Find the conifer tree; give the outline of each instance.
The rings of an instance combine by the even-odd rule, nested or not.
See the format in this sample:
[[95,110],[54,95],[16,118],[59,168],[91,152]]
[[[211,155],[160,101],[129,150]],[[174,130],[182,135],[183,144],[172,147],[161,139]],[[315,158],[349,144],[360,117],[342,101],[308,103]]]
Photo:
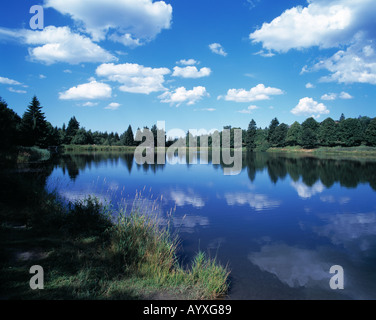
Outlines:
[[48,125],[38,99],[34,96],[27,110],[24,114],[22,119],[21,126],[23,138],[23,144],[26,146],[34,146],[47,147],[47,141]]
[[248,129],[246,133],[246,145],[248,150],[253,150],[256,148],[255,139],[256,141],[257,129],[256,123],[253,118],[249,124]]

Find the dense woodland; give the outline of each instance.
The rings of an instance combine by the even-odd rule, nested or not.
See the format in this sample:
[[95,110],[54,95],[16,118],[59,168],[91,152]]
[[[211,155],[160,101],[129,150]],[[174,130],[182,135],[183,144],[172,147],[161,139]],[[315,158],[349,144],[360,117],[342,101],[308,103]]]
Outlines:
[[[117,146],[136,146],[140,144],[138,136],[146,131],[153,133],[155,145],[157,141],[158,128],[155,124],[150,129],[146,126],[142,129],[138,128],[135,135],[130,124],[124,133],[91,131],[81,127],[79,121],[73,116],[69,121],[67,127],[64,123],[63,128],[53,127],[44,114],[39,100],[34,96],[22,117],[9,108],[6,102],[0,98],[0,134],[2,138],[0,142],[0,149],[8,149],[14,146],[37,146],[41,148],[46,148],[50,146],[71,145],[94,145]],[[252,118],[246,131],[242,129],[243,146],[250,150],[265,151],[271,147],[300,146],[304,148],[329,147],[339,146],[350,147],[364,145],[376,147],[376,119],[361,115],[357,118],[346,118],[343,114],[337,121],[329,117],[320,123],[311,117],[307,119],[302,123],[295,122],[290,126],[284,123],[280,123],[277,118],[273,118],[268,128],[258,128],[256,123]],[[207,136],[209,148],[214,145],[213,141],[218,135],[222,140],[222,132],[217,133]],[[234,142],[233,138],[235,129],[230,126],[223,127],[231,132],[231,147]],[[167,147],[173,144],[178,139],[166,141],[166,135],[162,132],[165,136],[165,142]],[[200,146],[200,137],[197,137],[197,145]],[[190,134],[188,131],[186,139],[188,143]]]

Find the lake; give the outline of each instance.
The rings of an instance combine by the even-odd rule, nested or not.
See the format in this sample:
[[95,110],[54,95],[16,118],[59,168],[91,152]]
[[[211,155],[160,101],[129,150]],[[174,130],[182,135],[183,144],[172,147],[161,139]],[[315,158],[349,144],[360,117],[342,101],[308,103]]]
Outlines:
[[[84,154],[65,154],[59,158],[47,181],[48,190],[55,190],[67,200],[81,199],[88,195],[95,195],[104,202],[112,202],[115,207],[120,203],[130,205],[137,194],[141,194],[144,200],[142,205],[156,207],[161,216],[161,221],[168,221],[163,217],[172,212],[172,231],[177,232],[181,241],[179,253],[182,263],[186,263],[201,249],[231,268],[229,299],[376,299],[376,162],[364,160],[358,161],[260,153],[243,154],[241,174],[224,176],[224,166],[210,163],[205,165],[191,164],[184,158],[175,155],[177,164],[173,165],[168,161],[163,165],[138,165],[132,154],[89,153]],[[333,265],[342,266],[344,273],[344,289],[332,290],[329,283],[333,275],[329,271]]]

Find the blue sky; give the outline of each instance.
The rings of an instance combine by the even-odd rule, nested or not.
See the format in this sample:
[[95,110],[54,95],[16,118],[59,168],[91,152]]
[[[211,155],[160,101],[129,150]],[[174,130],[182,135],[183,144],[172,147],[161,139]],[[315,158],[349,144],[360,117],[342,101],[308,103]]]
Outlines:
[[[330,116],[337,120],[343,112],[346,117],[375,116],[376,86],[376,2],[372,0],[312,0],[308,2],[301,0],[174,0],[166,1],[138,0],[15,0],[1,2],[0,43],[1,56],[0,69],[0,95],[19,115],[23,114],[33,95],[39,98],[47,118],[55,126],[63,126],[74,114],[84,128],[94,130],[124,132],[130,123],[133,128],[150,126],[159,121],[165,121],[167,131],[173,128],[188,129],[220,129],[225,125],[247,128],[252,117],[260,127],[268,126],[273,117],[288,124],[314,116],[319,122]],[[30,25],[30,9],[34,4],[43,6],[44,28],[33,30]]]

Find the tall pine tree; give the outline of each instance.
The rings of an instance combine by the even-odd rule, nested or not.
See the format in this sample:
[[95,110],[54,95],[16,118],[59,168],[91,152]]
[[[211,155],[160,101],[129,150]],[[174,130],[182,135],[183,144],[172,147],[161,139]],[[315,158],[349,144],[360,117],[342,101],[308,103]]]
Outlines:
[[48,143],[47,141],[48,125],[38,99],[34,96],[27,110],[24,114],[22,119],[21,126],[23,138],[22,144],[26,146],[33,146],[46,147]]
[[251,151],[255,149],[256,147],[256,143],[255,143],[257,132],[256,122],[255,122],[253,118],[249,124],[248,129],[246,133],[246,143],[247,149]]
[[71,144],[73,139],[77,133],[80,128],[80,124],[74,116],[69,120],[69,122],[65,132],[64,143],[65,144]]
[[134,140],[134,136],[133,131],[131,126],[130,124],[128,128],[124,133],[122,139],[122,144],[126,146],[134,146],[135,144]]
[[275,141],[274,133],[276,129],[279,125],[279,122],[277,118],[274,118],[271,122],[269,126],[268,137],[268,142],[273,145],[275,143],[274,139]]

